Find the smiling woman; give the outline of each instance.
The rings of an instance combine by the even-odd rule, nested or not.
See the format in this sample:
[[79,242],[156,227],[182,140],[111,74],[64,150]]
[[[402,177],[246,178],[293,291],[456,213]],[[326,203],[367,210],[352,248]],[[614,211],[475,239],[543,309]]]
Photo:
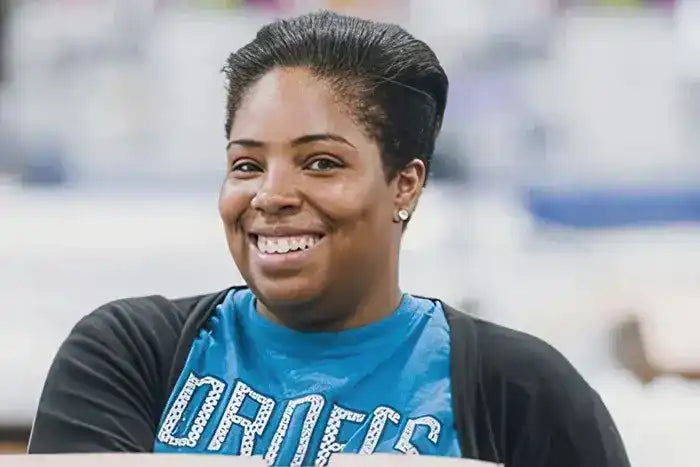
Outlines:
[[269,24],[250,43],[231,55],[224,70],[228,81],[226,177],[220,191],[219,209],[231,255],[247,284],[215,293],[175,300],[157,296],[120,300],[105,305],[81,320],[60,348],[48,376],[32,433],[29,452],[131,451],[259,455],[272,465],[326,465],[334,454],[386,452],[472,458],[509,466],[628,466],[619,434],[599,397],[560,354],[539,339],[464,315],[437,299],[416,297],[400,290],[398,269],[401,238],[425,185],[446,102],[448,79],[431,49],[399,27],[323,12]]
[[[304,67],[275,67],[252,84],[241,98],[229,131],[229,174],[221,190],[220,209],[231,251],[238,267],[250,288],[260,300],[259,310],[264,316],[292,328],[338,330],[365,325],[393,312],[401,295],[398,288],[398,256],[401,231],[400,223],[387,222],[400,210],[413,210],[426,174],[425,159],[411,158],[401,167],[386,169],[377,141],[353,117],[352,104],[339,104],[337,94],[325,80]],[[307,248],[299,250],[300,239]],[[413,153],[395,157],[408,158]]]

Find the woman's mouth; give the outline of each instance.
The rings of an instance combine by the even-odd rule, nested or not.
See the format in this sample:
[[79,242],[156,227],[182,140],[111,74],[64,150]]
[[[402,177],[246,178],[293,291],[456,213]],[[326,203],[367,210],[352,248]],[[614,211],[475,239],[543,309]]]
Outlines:
[[284,236],[276,236],[250,235],[251,242],[262,253],[268,255],[274,254],[279,255],[308,250],[315,247],[319,243],[323,236],[316,234],[302,234],[304,235]]

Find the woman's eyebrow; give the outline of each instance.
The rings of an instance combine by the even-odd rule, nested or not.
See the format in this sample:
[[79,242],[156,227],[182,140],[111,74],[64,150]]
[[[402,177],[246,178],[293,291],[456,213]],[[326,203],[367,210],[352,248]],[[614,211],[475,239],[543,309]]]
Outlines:
[[245,147],[250,147],[254,148],[266,146],[263,142],[251,139],[237,139],[235,140],[229,140],[226,147],[228,150],[233,144]]
[[[340,135],[329,133],[322,133],[318,134],[310,134],[301,136],[296,138],[291,141],[291,146],[297,146],[318,141],[336,141],[356,149],[356,147],[346,139]],[[263,147],[267,144],[258,140],[244,138],[242,139],[229,140],[226,147],[228,149],[233,145],[237,145],[250,148],[256,148]]]
[[339,142],[346,145],[356,149],[356,147],[346,139],[340,135],[329,133],[324,133],[320,134],[312,134],[306,135],[296,138],[291,142],[292,146],[295,146],[309,143],[317,141],[324,141],[329,140]]

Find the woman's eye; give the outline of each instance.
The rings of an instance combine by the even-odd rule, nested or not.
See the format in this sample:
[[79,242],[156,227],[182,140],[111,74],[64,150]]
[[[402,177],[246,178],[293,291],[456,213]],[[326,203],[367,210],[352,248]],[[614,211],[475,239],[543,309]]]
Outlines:
[[238,172],[249,173],[262,171],[258,165],[251,162],[241,162],[233,165],[232,171]]
[[342,167],[341,164],[331,159],[325,158],[320,158],[312,161],[307,167],[309,169],[315,171],[328,171],[337,168]]

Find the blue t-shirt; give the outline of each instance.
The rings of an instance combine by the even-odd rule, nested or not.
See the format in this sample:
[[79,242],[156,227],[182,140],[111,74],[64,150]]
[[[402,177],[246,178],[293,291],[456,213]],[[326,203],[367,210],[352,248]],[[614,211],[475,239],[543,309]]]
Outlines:
[[154,447],[155,452],[202,453],[263,456],[270,465],[326,465],[333,454],[339,452],[363,453],[386,452],[460,457],[460,451],[452,411],[449,352],[449,329],[441,304],[406,294],[393,314],[376,323],[342,332],[300,332],[273,323],[256,312],[255,297],[249,289],[230,292],[193,344],[188,358],[162,417]]

